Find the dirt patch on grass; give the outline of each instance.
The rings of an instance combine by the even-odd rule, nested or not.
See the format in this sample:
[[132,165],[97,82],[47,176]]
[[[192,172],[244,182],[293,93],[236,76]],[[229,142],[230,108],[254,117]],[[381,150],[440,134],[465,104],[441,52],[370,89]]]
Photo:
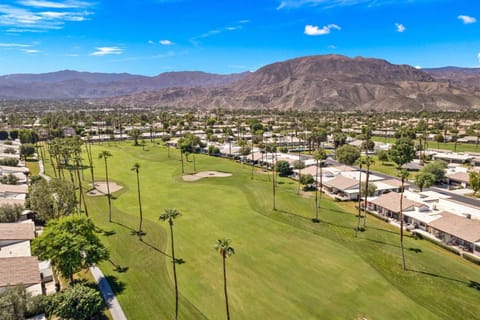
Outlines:
[[196,181],[205,178],[211,178],[228,177],[232,175],[231,173],[220,172],[214,171],[202,171],[204,172],[200,172],[193,174],[189,175],[185,175],[182,177],[184,181]]
[[[95,182],[95,189],[92,190],[87,193],[87,195],[92,196],[99,196],[106,195],[107,193],[107,184],[106,182],[98,181],[99,182]],[[109,184],[110,193],[113,193],[122,189],[124,187],[114,182],[109,182],[108,186]]]

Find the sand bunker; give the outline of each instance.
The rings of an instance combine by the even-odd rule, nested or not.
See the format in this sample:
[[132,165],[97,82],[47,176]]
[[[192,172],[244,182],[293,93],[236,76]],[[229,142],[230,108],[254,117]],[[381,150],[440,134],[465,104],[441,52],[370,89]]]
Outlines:
[[[107,184],[106,182],[98,181],[100,182],[95,182],[95,189],[88,192],[87,194],[90,196],[99,196],[106,195],[107,193]],[[113,193],[123,188],[124,187],[114,182],[109,182],[109,185],[110,193]]]
[[196,181],[204,178],[221,177],[228,177],[232,175],[231,173],[220,172],[214,171],[203,171],[205,172],[200,172],[193,174],[189,175],[185,175],[182,177],[184,181]]

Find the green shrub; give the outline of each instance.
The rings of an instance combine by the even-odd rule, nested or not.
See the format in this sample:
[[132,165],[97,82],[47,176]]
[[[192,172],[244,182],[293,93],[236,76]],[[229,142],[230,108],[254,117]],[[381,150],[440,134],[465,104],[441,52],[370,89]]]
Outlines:
[[480,257],[475,256],[468,253],[464,253],[463,252],[462,257],[465,259],[469,261],[478,265],[480,265]]
[[457,255],[461,255],[460,251],[456,248],[450,246],[441,241],[435,239],[431,237],[426,237],[424,236],[420,233],[414,231],[414,232],[411,233],[417,236],[416,237],[419,239],[424,239],[433,243],[453,253]]
[[6,166],[10,166],[14,167],[18,166],[19,160],[14,158],[3,158],[5,159],[0,159],[0,165]]

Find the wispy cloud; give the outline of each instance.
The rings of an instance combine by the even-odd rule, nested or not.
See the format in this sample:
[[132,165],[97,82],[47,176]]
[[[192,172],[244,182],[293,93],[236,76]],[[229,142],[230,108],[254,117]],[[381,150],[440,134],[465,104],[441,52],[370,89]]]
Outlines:
[[318,26],[310,25],[306,25],[304,31],[305,34],[311,36],[326,35],[330,33],[332,29],[340,30],[341,29],[338,25],[334,24],[330,24],[320,28]]
[[475,17],[473,17],[465,15],[459,15],[457,18],[463,21],[463,24],[472,24],[476,22],[477,21]]
[[155,44],[156,43],[152,40],[148,40],[148,42],[147,43],[151,45]]
[[277,7],[277,10],[286,9],[292,9],[299,8],[304,6],[315,7],[319,6],[324,7],[348,6],[360,4],[373,4],[377,2],[376,0],[282,0]]
[[34,0],[20,0],[22,1],[18,1],[18,3],[24,6],[30,7],[43,8],[61,9],[76,8],[81,8],[88,7],[90,4],[86,2],[78,1],[64,1],[56,2],[52,1]]
[[160,44],[165,46],[169,46],[174,44],[172,41],[165,39],[164,40],[160,40],[159,42]]
[[30,47],[33,46],[29,44],[15,43],[0,43],[0,47],[7,48],[23,48]]
[[91,3],[78,1],[58,1],[58,2],[38,0],[22,0],[17,2],[17,5],[12,5],[0,4],[0,27],[8,27],[7,32],[35,32],[62,29],[66,22],[77,22],[86,20],[89,15],[94,14],[86,9],[94,6]]
[[28,54],[35,54],[41,52],[40,50],[32,49],[21,49],[22,52]]
[[97,47],[95,52],[90,53],[90,56],[97,56],[114,55],[118,55],[123,53],[123,49],[119,47]]
[[477,55],[477,59],[479,63],[480,66],[480,51]]
[[406,27],[403,24],[399,23],[395,23],[396,31],[400,33],[402,33],[406,31]]
[[191,38],[190,39],[189,41],[196,46],[200,45],[200,39],[203,39],[208,38],[212,36],[218,35],[225,32],[230,32],[238,30],[243,29],[244,25],[250,23],[250,20],[241,20],[236,23],[236,24],[220,28],[213,29]]

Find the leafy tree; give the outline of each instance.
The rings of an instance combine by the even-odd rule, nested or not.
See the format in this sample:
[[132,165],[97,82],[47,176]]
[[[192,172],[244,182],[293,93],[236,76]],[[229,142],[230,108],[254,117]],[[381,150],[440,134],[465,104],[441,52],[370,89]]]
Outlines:
[[368,186],[366,182],[361,182],[360,185],[360,196],[363,197],[370,197],[374,196],[376,189],[377,191],[377,187],[376,185],[372,183],[368,183]]
[[434,184],[436,179],[434,174],[429,172],[421,172],[415,176],[415,185],[417,185],[420,189],[420,191],[423,191],[423,188],[427,188],[433,185]]
[[95,226],[91,220],[83,216],[69,216],[54,220],[50,220],[47,225],[43,233],[32,242],[32,252],[42,260],[50,259],[52,263],[62,275],[73,283],[73,275],[80,270],[91,266],[110,257],[108,252],[95,233]]
[[385,150],[379,150],[377,154],[378,160],[382,162],[383,165],[386,161],[390,160],[389,159],[388,152]]
[[0,319],[9,320],[21,320],[25,319],[27,300],[27,294],[25,288],[22,286],[17,286],[9,288],[4,292],[0,294]]
[[400,169],[404,165],[412,161],[415,155],[414,146],[412,140],[404,138],[399,138],[396,142],[392,147],[389,152],[389,156],[392,161],[397,164],[397,169]]
[[479,190],[480,192],[480,172],[471,171],[469,174],[469,181],[470,185],[474,192],[473,196],[474,194],[474,197]]
[[220,149],[217,147],[213,145],[210,145],[208,148],[208,155],[213,156],[218,156],[220,153]]
[[305,162],[301,160],[295,160],[293,164],[294,169],[298,170],[298,174],[299,178],[298,185],[297,193],[298,195],[300,191],[301,181],[301,170],[305,168]]
[[226,261],[226,258],[235,254],[235,251],[233,247],[231,247],[231,240],[229,239],[223,238],[225,239],[221,239],[217,240],[217,245],[216,243],[215,249],[219,252],[222,257],[223,267],[224,289],[225,300],[226,306],[227,320],[231,319],[230,318],[229,307],[228,299],[227,286]]
[[111,215],[112,217],[111,204],[111,197],[109,185],[108,168],[108,164],[107,159],[113,155],[108,151],[106,149],[99,154],[99,158],[102,159],[104,159],[105,170],[105,174],[107,187],[107,195],[109,210],[109,222],[113,221],[112,220]]
[[356,160],[360,158],[360,151],[357,147],[350,145],[343,145],[336,150],[336,160],[347,165],[352,165],[354,164]]
[[174,221],[177,217],[181,216],[181,213],[175,209],[166,209],[164,213],[160,215],[159,219],[163,221],[168,221],[170,228],[171,238],[171,242],[172,262],[174,279],[175,293],[175,319],[179,318],[178,317],[178,287],[176,269],[176,264],[177,262],[175,256],[174,236],[173,229]]
[[292,168],[291,168],[289,163],[285,160],[280,160],[275,163],[275,169],[281,177],[286,177],[292,174],[293,172]]
[[0,181],[3,184],[16,185],[19,179],[14,175],[13,174],[9,174],[5,176],[1,176]]
[[18,130],[12,130],[10,131],[9,132],[10,137],[12,140],[16,140],[18,137]]
[[305,186],[313,184],[315,181],[315,180],[311,174],[307,174],[305,175],[301,175],[299,180],[300,184]]
[[42,221],[47,222],[51,219],[73,213],[75,206],[75,191],[73,185],[70,181],[62,179],[55,178],[48,182],[44,179],[41,179],[32,184],[29,191],[29,204],[30,208],[37,213],[37,218]]
[[446,163],[442,161],[433,161],[425,165],[420,171],[420,173],[431,173],[434,177],[435,178],[434,182],[437,183],[442,182],[445,177],[445,173]]
[[25,160],[29,157],[33,156],[35,153],[35,148],[33,144],[32,144],[26,143],[28,144],[22,144],[20,147],[20,156],[24,158]]
[[104,303],[99,291],[84,284],[80,283],[68,288],[64,291],[53,296],[51,300],[50,312],[54,315],[63,319],[88,320],[101,313],[104,307]]

